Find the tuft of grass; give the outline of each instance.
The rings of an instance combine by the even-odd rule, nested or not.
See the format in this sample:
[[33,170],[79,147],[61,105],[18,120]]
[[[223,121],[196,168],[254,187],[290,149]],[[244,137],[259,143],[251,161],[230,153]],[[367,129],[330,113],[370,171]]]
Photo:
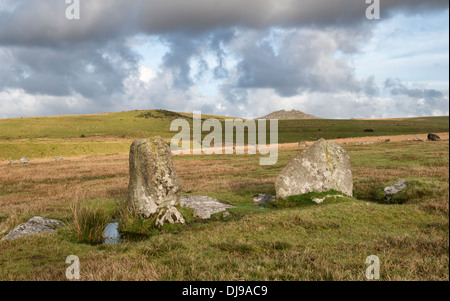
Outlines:
[[129,239],[145,238],[153,234],[157,234],[158,231],[155,225],[156,221],[156,215],[149,219],[144,218],[138,211],[134,206],[129,206],[128,201],[118,201],[118,210],[119,230],[123,235],[125,237]]
[[90,207],[82,206],[77,202],[72,204],[70,208],[73,215],[73,221],[71,225],[73,232],[72,232],[75,240],[82,243],[94,244],[98,244],[103,242],[103,233],[105,228],[110,221],[111,217],[104,212],[98,209],[94,209]]

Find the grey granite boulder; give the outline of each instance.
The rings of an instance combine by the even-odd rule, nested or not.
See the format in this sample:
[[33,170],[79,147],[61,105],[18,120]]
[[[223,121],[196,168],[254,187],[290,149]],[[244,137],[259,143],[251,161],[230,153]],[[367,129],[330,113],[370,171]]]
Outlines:
[[203,219],[209,219],[213,214],[218,213],[225,212],[229,208],[234,208],[234,206],[226,204],[220,202],[216,199],[206,196],[183,196],[181,199],[181,206],[194,209],[194,216]]
[[61,157],[55,157],[54,160],[56,162],[60,162],[65,161],[65,159]]
[[286,198],[290,196],[305,194],[311,192],[323,192],[331,190],[337,190],[349,196],[353,196],[353,185],[350,158],[347,152],[337,143],[321,139],[308,148],[301,152],[288,163],[277,177],[275,185],[277,198]]
[[389,186],[384,189],[385,197],[386,201],[391,201],[392,197],[403,190],[407,187],[407,181],[405,180],[400,180],[396,182],[391,186]]
[[17,162],[13,160],[10,160],[8,164],[9,165],[13,165],[17,164]]
[[307,145],[305,141],[300,141],[298,145],[298,147],[307,147]]
[[184,223],[185,220],[175,207],[180,205],[180,201],[182,186],[177,174],[174,168],[170,149],[167,143],[161,137],[156,137],[149,139],[143,139],[134,141],[131,146],[129,158],[130,172],[127,201],[129,206],[145,218],[150,218],[157,215],[156,225],[161,226],[167,221],[171,223]]
[[2,240],[12,240],[27,236],[31,236],[36,235],[42,233],[53,233],[57,232],[56,229],[66,225],[62,222],[57,220],[52,219],[48,219],[36,216],[32,218],[25,223],[21,224],[12,230],[9,234],[5,236]]
[[258,205],[265,205],[271,201],[276,199],[276,196],[274,196],[266,194],[259,194],[254,197],[253,202],[254,203]]

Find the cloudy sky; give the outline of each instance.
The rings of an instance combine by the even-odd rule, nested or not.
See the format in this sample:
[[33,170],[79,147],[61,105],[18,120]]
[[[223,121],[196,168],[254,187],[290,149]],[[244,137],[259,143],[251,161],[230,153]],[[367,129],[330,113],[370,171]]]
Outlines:
[[381,0],[381,20],[367,20],[365,0],[102,0],[80,0],[80,20],[67,20],[65,0],[0,0],[0,118],[95,113],[142,109],[163,109],[187,112],[200,111],[204,113],[244,117],[258,117],[280,109],[297,109],[317,116],[329,118],[368,118],[449,115],[449,0]]

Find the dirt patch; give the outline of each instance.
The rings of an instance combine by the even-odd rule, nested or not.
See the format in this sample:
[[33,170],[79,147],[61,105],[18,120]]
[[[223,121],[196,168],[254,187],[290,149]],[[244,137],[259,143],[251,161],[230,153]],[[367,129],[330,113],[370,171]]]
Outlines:
[[[423,143],[425,142],[418,142],[412,141],[413,139],[418,138],[423,140],[427,140],[428,134],[412,134],[410,135],[404,135],[382,136],[378,136],[360,137],[350,138],[332,139],[328,140],[331,141],[336,142],[342,145],[347,143],[348,144],[362,143],[360,144],[369,143],[383,143],[390,138],[392,142],[399,142],[406,141],[408,138],[413,143]],[[285,144],[280,144],[279,148],[283,150],[290,150],[298,148],[298,143],[287,143]],[[449,132],[444,133],[437,133],[438,136],[440,136],[441,140],[449,140]],[[312,145],[315,141],[307,141],[306,144],[308,146]],[[426,141],[426,143],[434,143]]]

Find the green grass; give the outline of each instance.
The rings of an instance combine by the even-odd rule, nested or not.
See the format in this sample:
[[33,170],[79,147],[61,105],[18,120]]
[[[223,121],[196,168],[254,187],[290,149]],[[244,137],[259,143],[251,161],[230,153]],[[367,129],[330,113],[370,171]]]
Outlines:
[[[167,139],[172,138],[177,132],[170,132],[170,125],[173,120],[183,118],[184,114],[161,110],[150,110],[148,111],[135,111],[94,115],[63,116],[47,117],[4,119],[0,119],[0,158],[7,159],[17,159],[21,156],[36,158],[56,156],[73,156],[123,153],[128,151],[131,139],[150,137],[157,135]],[[304,140],[310,141],[322,138],[328,139],[354,137],[428,133],[433,132],[449,132],[449,117],[423,117],[400,120],[329,120],[325,119],[309,120],[279,120],[279,143],[298,142]],[[202,115],[203,120],[210,118],[217,118],[221,121],[223,133],[225,132],[224,120],[226,117],[220,116]],[[185,115],[192,128],[192,115]],[[120,141],[102,141],[107,138],[112,139],[123,139]],[[203,132],[201,136],[205,137],[209,132]],[[373,132],[364,132],[368,129],[373,129]],[[269,134],[266,140],[269,144]],[[245,136],[247,138],[247,132],[245,128]],[[266,127],[269,131],[269,122]]]
[[12,142],[0,143],[0,158],[16,160],[20,159],[22,157],[27,157],[32,159],[36,158],[51,157],[65,157],[82,156],[105,155],[123,153],[129,151],[130,146],[130,142],[99,142],[91,141],[81,142],[83,141],[75,142],[53,142],[38,141],[34,142],[26,142],[22,143]]
[[[256,193],[275,194],[274,179],[289,160],[297,154],[298,150],[280,152],[278,164],[269,167],[258,165],[258,156],[207,156],[175,157],[176,166],[182,167],[194,160],[207,161],[208,165],[190,169],[180,175],[185,183],[194,178],[196,183],[185,185],[190,194],[208,195],[236,206],[225,220],[218,215],[208,222],[193,217],[189,208],[182,212],[187,221],[186,225],[167,226],[157,230],[145,225],[139,225],[128,228],[129,233],[136,235],[115,246],[82,244],[71,238],[70,225],[55,235],[45,235],[0,243],[0,280],[65,280],[65,258],[70,255],[78,255],[82,264],[81,280],[349,280],[365,281],[366,256],[375,255],[381,259],[381,280],[449,280],[449,237],[448,140],[435,143],[385,143],[345,147],[351,158],[354,181],[354,198],[328,199],[321,204],[312,203],[310,198],[324,195],[311,194],[275,202],[263,210],[251,201]],[[41,206],[34,206],[16,221],[11,217],[17,212],[13,207],[0,214],[0,229],[11,229],[29,217],[37,215],[74,222],[67,203],[45,204]],[[120,206],[124,204],[125,194],[81,200],[83,206],[102,211],[111,219],[119,220]],[[9,184],[0,189],[0,197],[15,195],[12,206],[19,200],[27,200],[35,183]],[[404,177],[411,184],[395,203],[388,204],[384,202],[383,188]],[[82,179],[99,185],[100,177]],[[216,165],[225,169],[214,174],[209,171]],[[59,187],[64,180],[47,182]],[[200,184],[207,178],[207,185]]]
[[105,228],[111,220],[111,216],[99,208],[95,208],[79,204],[81,203],[75,203],[71,205],[71,209],[73,216],[68,230],[69,234],[75,241],[83,243],[96,244],[102,243],[104,238],[103,233]]

